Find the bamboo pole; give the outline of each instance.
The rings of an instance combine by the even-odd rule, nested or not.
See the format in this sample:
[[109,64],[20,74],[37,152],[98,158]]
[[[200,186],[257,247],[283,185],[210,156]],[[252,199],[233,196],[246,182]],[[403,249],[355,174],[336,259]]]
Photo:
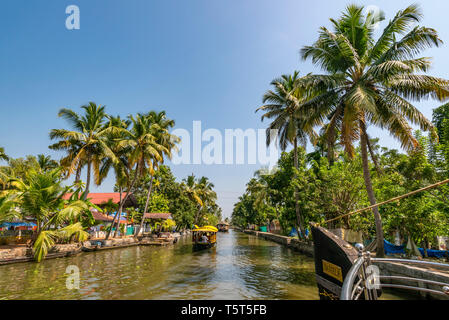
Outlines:
[[418,193],[432,189],[448,183],[449,183],[449,179],[447,179],[437,183],[411,192],[391,199],[383,202],[378,203],[374,205],[355,211],[327,220],[321,224],[323,224],[328,223],[345,217],[348,216],[360,213],[366,211],[370,210],[376,207],[400,200]]

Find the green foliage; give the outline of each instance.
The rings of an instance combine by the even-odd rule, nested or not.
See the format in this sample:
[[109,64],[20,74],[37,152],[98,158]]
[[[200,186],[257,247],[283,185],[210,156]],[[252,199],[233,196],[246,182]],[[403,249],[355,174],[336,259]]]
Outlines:
[[37,262],[39,262],[47,255],[49,250],[53,247],[56,241],[76,241],[80,242],[84,241],[88,239],[88,233],[83,230],[83,226],[79,223],[75,223],[67,226],[63,228],[55,230],[47,230],[40,232],[34,244],[34,255]]
[[[34,248],[36,261],[41,261],[56,242],[67,241],[83,241],[87,239],[87,234],[83,229],[93,224],[93,218],[89,208],[96,207],[87,200],[78,199],[81,189],[74,190],[70,187],[63,186],[61,172],[59,168],[48,171],[38,170],[33,169],[26,173],[25,179],[13,179],[13,189],[9,191],[9,195],[5,197],[0,197],[0,221],[10,220],[13,218],[24,220],[24,217],[32,218],[37,224],[37,229],[34,235],[32,244]],[[74,191],[70,199],[65,199],[63,195]]]
[[0,162],[1,160],[8,161],[9,159],[9,157],[7,156],[3,147],[0,147]]
[[[178,228],[190,228],[195,222],[196,217],[200,224],[207,222],[204,218],[208,214],[212,214],[220,218],[222,213],[215,203],[214,193],[212,190],[213,187],[207,179],[197,179],[193,176],[187,178],[181,183],[176,181],[176,179],[168,166],[161,165],[154,171],[153,182],[153,192],[151,197],[148,211],[155,212],[170,212]],[[151,177],[150,175],[144,175],[137,181],[134,195],[136,196],[139,206],[139,213],[135,218],[140,221],[146,200]],[[204,201],[200,199],[202,203],[207,205],[202,209],[197,200],[193,195],[193,191],[198,197],[203,197]]]
[[[313,200],[313,204],[312,208],[314,211],[313,220],[318,222],[331,219],[365,206],[370,205],[367,201],[362,171],[362,166],[360,156],[353,160],[343,156],[331,166],[326,158],[322,158],[318,161],[312,162],[312,171],[309,175],[309,182],[315,187],[308,192]],[[357,229],[360,230],[364,229],[363,223],[360,219],[361,215],[332,222],[327,226],[330,228],[336,228],[340,227]]]
[[[277,170],[267,175],[260,175],[260,171],[248,182],[246,191],[239,199],[233,210],[232,223],[246,228],[249,224],[262,225],[277,218],[286,234],[295,224],[293,192],[295,186],[300,191],[299,203],[306,222],[322,222],[368,206],[369,202],[364,184],[362,162],[360,154],[357,149],[353,160],[342,153],[330,164],[325,154],[315,151],[307,156],[301,147],[298,154],[300,167],[296,172],[293,163],[293,152],[282,154],[278,162]],[[403,240],[410,236],[417,243],[424,241],[436,243],[433,238],[449,234],[449,186],[443,186],[404,199],[400,201],[381,206],[379,210],[382,217],[385,236],[391,241],[398,230]],[[429,185],[447,177],[430,162],[430,140],[417,130],[414,136],[420,146],[404,154],[392,149],[382,148],[379,154],[373,154],[377,159],[380,175],[372,164],[370,168],[376,197],[378,201],[385,201]],[[369,211],[336,220],[328,224],[328,228],[345,228],[363,232],[367,239],[375,237],[374,218]],[[379,149],[372,140],[373,150]]]
[[17,195],[13,193],[8,193],[10,194],[0,195],[0,224],[4,222],[10,222],[21,217],[20,213],[17,209]]
[[[195,191],[194,196],[186,189],[184,183],[177,182],[169,167],[163,165],[165,157],[170,159],[180,139],[168,132],[176,123],[166,117],[165,111],[157,112],[153,111],[128,116],[126,120],[106,114],[105,107],[91,102],[81,108],[84,113],[80,114],[68,108],[61,109],[58,115],[66,120],[70,129],[52,129],[49,138],[58,140],[48,148],[66,152],[63,158],[58,162],[43,154],[15,159],[10,158],[5,154],[4,149],[0,147],[0,160],[7,161],[8,165],[0,166],[0,222],[17,219],[32,218],[38,226],[33,238],[36,260],[41,261],[55,243],[66,241],[83,241],[87,236],[84,230],[95,223],[90,208],[103,211],[87,199],[92,174],[96,185],[101,184],[113,168],[116,180],[115,190],[123,195],[121,203],[117,205],[111,201],[103,204],[107,213],[115,212],[121,213],[128,196],[132,193],[136,196],[139,206],[137,211],[128,210],[127,219],[138,223],[144,211],[173,213],[174,221],[165,221],[163,227],[168,229],[176,225],[180,228],[189,228],[197,221],[221,219],[221,210],[216,203],[216,195],[213,186],[205,176],[197,180],[193,175],[189,178],[195,183],[189,186]],[[75,183],[71,186],[64,186],[63,181],[75,173]],[[86,184],[81,181],[81,171],[87,167]],[[150,200],[146,209],[146,198]],[[152,180],[154,188],[149,188]]]
[[78,171],[87,164],[86,190],[89,190],[91,175],[91,169],[93,169],[95,184],[100,185],[102,177],[100,169],[102,161],[106,158],[112,158],[114,163],[118,161],[114,153],[111,149],[108,138],[113,130],[106,125],[107,116],[105,112],[105,106],[96,105],[94,102],[90,102],[82,107],[84,114],[80,115],[68,108],[64,108],[59,111],[58,116],[63,118],[69,123],[73,130],[61,129],[52,129],[50,133],[50,138],[59,140],[48,148],[55,150],[66,151],[67,154],[60,162],[65,171],[66,176],[70,176],[73,172]]

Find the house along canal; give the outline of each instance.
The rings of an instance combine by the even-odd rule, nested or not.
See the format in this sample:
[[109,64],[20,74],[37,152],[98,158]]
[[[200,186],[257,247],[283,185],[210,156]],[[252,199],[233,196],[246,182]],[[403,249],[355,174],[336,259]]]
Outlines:
[[[28,262],[0,266],[0,299],[269,299],[310,300],[319,298],[315,280],[313,259],[300,254],[278,244],[236,231],[230,230],[229,233],[219,233],[216,248],[193,252],[189,235],[180,239],[177,244],[167,247],[156,247],[140,246],[80,254],[73,257],[45,260],[41,263]],[[68,289],[66,285],[68,272],[74,265],[79,271],[79,289]],[[390,294],[384,294],[383,299],[397,299],[400,297]]]

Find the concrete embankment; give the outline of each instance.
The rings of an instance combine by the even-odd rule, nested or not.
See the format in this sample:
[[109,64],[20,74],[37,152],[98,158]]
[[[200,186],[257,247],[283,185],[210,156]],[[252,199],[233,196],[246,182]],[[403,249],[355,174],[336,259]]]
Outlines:
[[[424,279],[437,282],[449,284],[449,271],[444,272],[439,270],[429,269],[422,267],[417,267],[415,266],[388,262],[390,263],[374,263],[379,267],[381,276],[399,276],[413,278]],[[416,286],[427,289],[441,291],[441,286],[427,283],[417,282],[413,282],[395,279],[393,282],[382,280],[382,283],[389,283],[400,284],[408,286]],[[446,296],[429,292],[419,292],[418,295],[426,299],[449,300],[449,296]],[[414,291],[407,290],[409,293]]]
[[[21,246],[17,247],[12,246],[9,248],[0,249],[0,265],[14,263],[34,261],[33,252],[31,248],[25,246]],[[57,258],[75,255],[81,252],[82,244],[58,244],[51,248],[48,253],[45,259]]]
[[[133,237],[129,237],[125,238],[113,238],[108,240],[100,239],[94,239],[86,241],[82,243],[66,244],[57,244],[50,249],[45,259],[57,258],[71,256],[81,253],[83,251],[95,251],[115,249],[126,248],[126,247],[142,245],[165,245],[174,243],[176,239],[164,239],[152,242],[151,238],[147,237],[141,237],[137,239]],[[24,262],[30,262],[35,260],[33,254],[33,249],[24,245],[16,246],[11,245],[0,248],[0,265]],[[184,236],[188,234],[189,233],[185,233]]]
[[237,230],[242,232],[260,237],[264,239],[278,243],[308,256],[313,257],[314,247],[312,242],[299,241],[301,240],[290,237],[266,232],[255,231],[253,230],[245,230],[234,228]]

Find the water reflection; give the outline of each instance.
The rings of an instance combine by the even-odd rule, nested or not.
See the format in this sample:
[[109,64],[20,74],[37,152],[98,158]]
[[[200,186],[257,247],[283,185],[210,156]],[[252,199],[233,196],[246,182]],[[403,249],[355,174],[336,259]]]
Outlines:
[[[28,263],[0,266],[0,299],[7,299],[299,299],[318,299],[313,263],[312,259],[298,254],[278,244],[231,230],[229,233],[219,233],[216,248],[194,252],[189,238],[182,239],[173,247],[155,247],[141,246],[101,252],[83,253],[74,257],[49,260],[39,263]],[[67,290],[65,268],[70,265],[77,265],[81,271],[80,290]]]

